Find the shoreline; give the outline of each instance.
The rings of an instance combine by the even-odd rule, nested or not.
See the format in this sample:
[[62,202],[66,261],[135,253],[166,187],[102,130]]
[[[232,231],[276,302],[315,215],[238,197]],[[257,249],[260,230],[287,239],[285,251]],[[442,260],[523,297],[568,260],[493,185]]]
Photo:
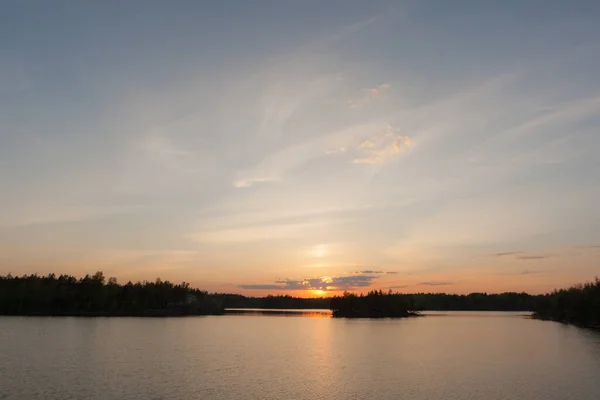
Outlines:
[[544,316],[536,313],[531,314],[531,319],[542,321],[554,322],[566,325],[577,327],[579,328],[592,330],[600,332],[600,325],[589,325],[561,319],[553,318],[548,316]]

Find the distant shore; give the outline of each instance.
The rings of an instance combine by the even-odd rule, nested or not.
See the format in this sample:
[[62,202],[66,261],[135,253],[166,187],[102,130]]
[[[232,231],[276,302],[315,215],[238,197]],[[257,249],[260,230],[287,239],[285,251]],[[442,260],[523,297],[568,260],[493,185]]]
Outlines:
[[34,317],[65,317],[98,318],[123,318],[127,317],[144,318],[172,318],[196,316],[224,315],[225,312],[206,313],[194,312],[174,312],[162,310],[146,310],[148,311],[136,313],[119,313],[97,312],[82,312],[60,313],[37,312],[17,313],[0,313],[0,316],[11,316]]
[[286,310],[311,309],[329,309],[333,318],[403,318],[417,316],[420,311],[436,310],[441,311],[492,311],[533,312],[534,318],[571,324],[596,329],[600,326],[600,280],[545,294],[539,295],[512,292],[495,294],[473,293],[465,295],[438,293],[402,293],[389,291],[373,290],[365,294],[345,293],[340,296],[317,298],[302,298],[285,295],[260,297],[249,297],[237,294],[212,293],[191,287],[186,283],[175,284],[158,278],[154,281],[119,284],[115,277],[106,279],[102,271],[80,278],[63,274],[11,276],[0,276],[0,315],[44,316],[111,317],[176,317],[226,314],[226,309],[250,309],[277,310],[281,315]]
[[593,330],[600,331],[600,325],[592,325],[578,322],[574,321],[569,321],[562,319],[558,319],[537,314],[534,312],[531,316],[532,319],[543,321],[553,322],[562,324],[575,326],[581,328]]

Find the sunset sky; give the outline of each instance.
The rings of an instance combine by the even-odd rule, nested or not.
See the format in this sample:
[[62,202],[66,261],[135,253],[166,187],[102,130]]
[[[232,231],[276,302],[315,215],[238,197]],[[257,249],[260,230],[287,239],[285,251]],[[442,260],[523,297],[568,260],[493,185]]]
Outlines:
[[410,292],[527,291],[537,293],[589,280],[600,274],[600,1],[310,1],[56,1],[3,1],[0,16],[0,274],[65,272],[79,276],[101,270],[120,281],[166,279],[216,291],[251,295],[288,294],[303,296],[378,288]]

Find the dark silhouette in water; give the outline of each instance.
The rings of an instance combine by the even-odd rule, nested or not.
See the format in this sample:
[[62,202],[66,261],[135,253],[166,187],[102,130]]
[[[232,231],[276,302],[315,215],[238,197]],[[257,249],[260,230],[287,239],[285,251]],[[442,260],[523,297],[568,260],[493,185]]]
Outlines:
[[567,289],[558,290],[546,295],[538,296],[534,310],[534,317],[541,319],[545,319],[593,328],[600,329],[600,281],[597,277],[595,281],[581,285],[577,285]]
[[345,292],[342,296],[336,296],[331,299],[331,307],[333,317],[357,318],[400,318],[418,315],[409,309],[410,305],[405,295],[389,293],[374,290],[376,291],[371,291],[366,295],[357,295]]
[[72,276],[50,274],[46,276],[31,275],[22,277],[0,276],[0,314],[7,315],[95,316],[169,316],[223,314],[223,308],[219,301],[203,291],[190,288],[188,283],[175,284],[158,279],[154,282],[118,284],[116,278],[109,278],[107,282],[102,272],[98,272],[93,275],[78,279]]

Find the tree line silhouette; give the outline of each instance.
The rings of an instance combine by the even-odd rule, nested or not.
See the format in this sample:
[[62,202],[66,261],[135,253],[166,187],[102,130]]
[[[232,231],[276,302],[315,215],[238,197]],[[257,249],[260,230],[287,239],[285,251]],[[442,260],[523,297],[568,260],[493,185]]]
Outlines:
[[0,277],[0,314],[7,315],[121,316],[155,316],[188,315],[223,314],[223,307],[219,300],[214,298],[204,291],[190,288],[189,283],[174,284],[168,281],[143,282],[120,284],[112,277],[107,280],[102,272],[97,272],[79,279],[73,276],[52,274],[41,276],[35,274],[16,277],[9,275]]
[[217,294],[226,308],[263,308],[286,309],[331,309],[334,316],[365,316],[369,317],[392,316],[407,316],[419,311],[512,311],[533,312],[535,318],[546,319],[589,327],[600,328],[600,282],[597,278],[594,282],[583,284],[541,295],[533,295],[525,293],[507,292],[498,294],[476,293],[467,294],[423,293],[406,294],[377,291],[370,292],[366,295],[358,295],[345,293],[341,296],[308,299],[286,296],[249,297],[235,294]]
[[248,297],[243,295],[237,294],[220,293],[214,295],[222,301],[225,308],[253,308],[276,309],[292,310],[297,309],[329,309],[330,301],[330,297],[308,298],[295,297],[287,295],[271,295],[264,297]]
[[542,319],[546,319],[588,327],[600,328],[600,281],[597,277],[594,282],[576,285],[566,289],[556,290],[549,294],[538,296],[533,311],[535,311],[535,317]]
[[317,298],[303,298],[286,295],[282,296],[250,297],[237,294],[218,293],[212,294],[192,287],[187,283],[176,284],[158,279],[153,282],[143,282],[119,284],[116,278],[106,278],[100,271],[79,279],[70,275],[48,275],[0,276],[0,315],[140,316],[200,315],[223,314],[227,308],[312,309],[331,309],[335,317],[406,317],[420,311],[435,310],[486,311],[533,311],[535,317],[590,327],[600,327],[600,280],[541,295],[509,292],[497,294],[473,293],[466,295],[435,293],[423,293],[407,294],[377,291],[372,291],[364,295],[345,293],[340,296]]
[[330,299],[330,305],[333,317],[356,318],[401,318],[413,315],[417,315],[411,308],[409,300],[409,296],[399,294],[389,293],[374,290],[367,293],[367,295],[358,295],[346,292],[341,296],[336,296]]
[[[392,293],[403,301],[411,311],[440,310],[485,311],[532,311],[537,297],[526,293],[502,293],[498,294],[476,293],[465,295],[438,293],[422,293],[408,294]],[[332,305],[331,301],[338,297],[307,298],[292,297],[288,295],[282,296],[248,297],[237,294],[216,294],[223,302],[225,308],[263,308],[286,309],[329,309]]]

